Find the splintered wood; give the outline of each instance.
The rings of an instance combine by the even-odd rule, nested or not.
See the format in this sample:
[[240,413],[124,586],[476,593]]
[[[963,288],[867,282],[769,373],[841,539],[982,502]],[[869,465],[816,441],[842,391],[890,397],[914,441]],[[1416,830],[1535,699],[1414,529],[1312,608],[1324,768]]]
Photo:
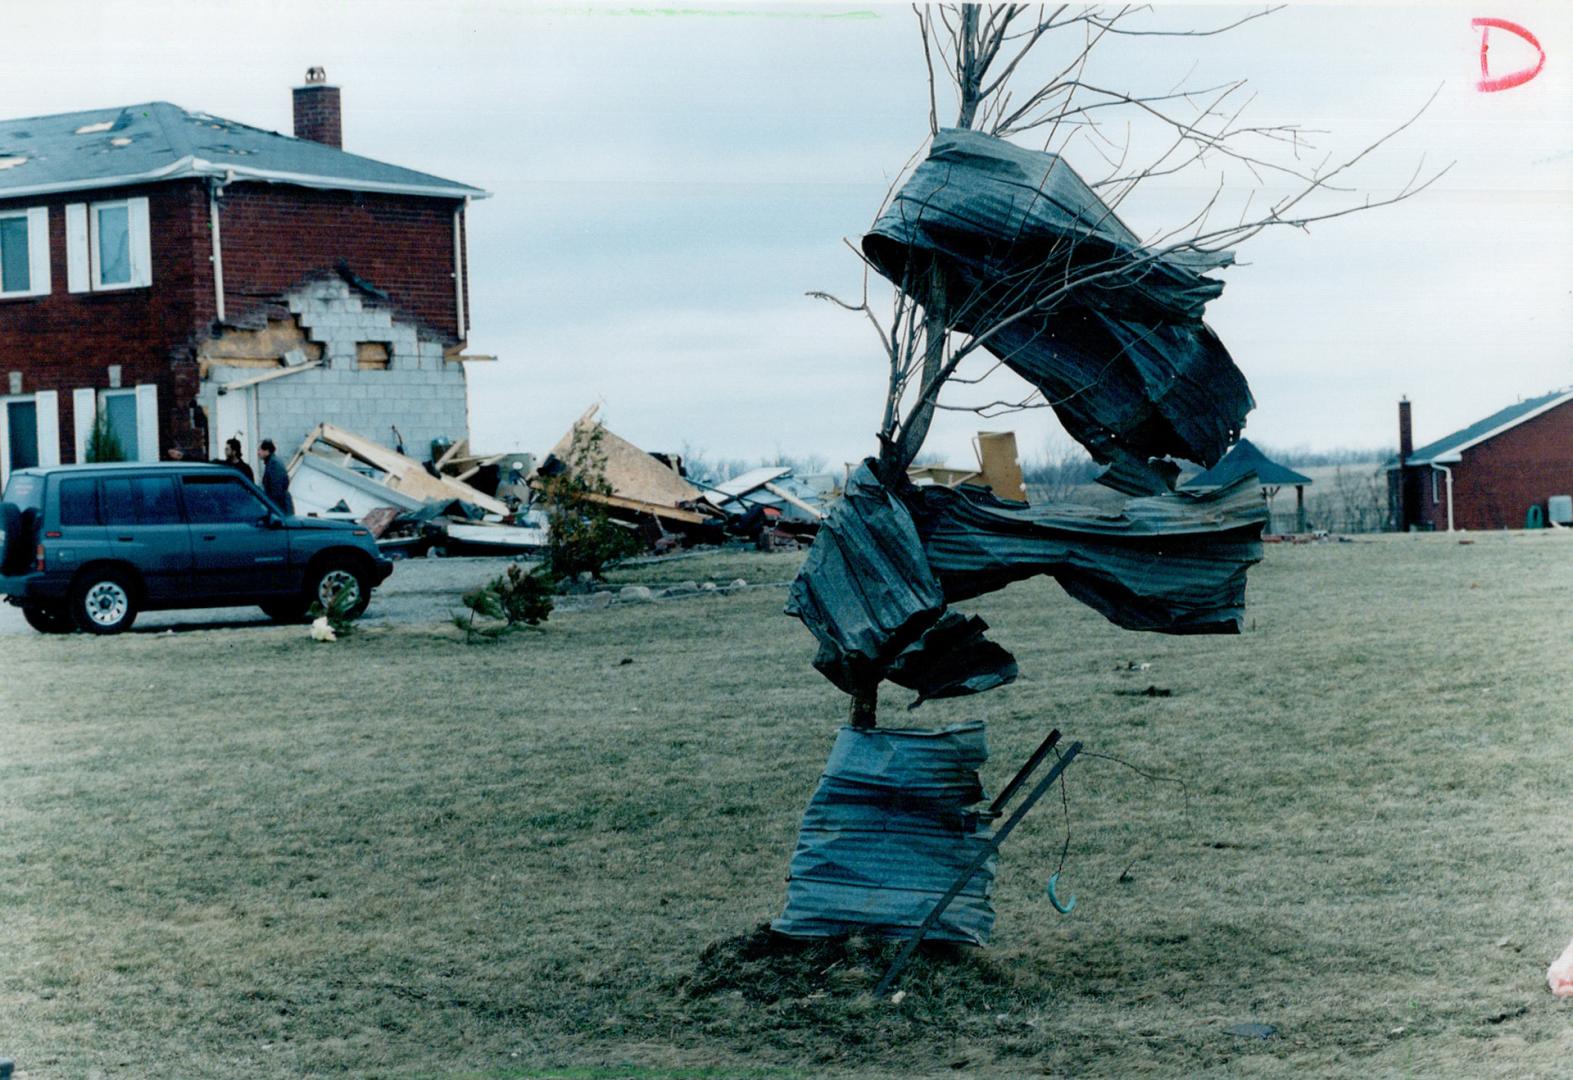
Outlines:
[[[513,512],[506,504],[454,478],[431,476],[421,463],[354,433],[324,422],[310,433],[290,461],[291,473],[307,453],[319,454],[344,467],[352,467],[356,461],[381,473],[376,479],[391,490],[423,501],[459,499],[481,508],[486,513],[505,516]],[[338,454],[323,454],[324,447]]]

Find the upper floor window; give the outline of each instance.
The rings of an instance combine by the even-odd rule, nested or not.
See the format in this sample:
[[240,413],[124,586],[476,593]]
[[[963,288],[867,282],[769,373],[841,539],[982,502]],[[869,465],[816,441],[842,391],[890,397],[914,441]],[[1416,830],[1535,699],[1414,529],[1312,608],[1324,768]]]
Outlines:
[[94,241],[92,247],[95,288],[129,285],[132,281],[129,220],[130,211],[127,203],[97,204],[93,208],[92,232]]
[[44,206],[16,211],[0,211],[0,297],[47,295],[49,288],[48,212]]
[[69,204],[66,210],[69,288],[72,292],[99,291],[150,286],[151,267],[147,197],[138,197],[87,204]]

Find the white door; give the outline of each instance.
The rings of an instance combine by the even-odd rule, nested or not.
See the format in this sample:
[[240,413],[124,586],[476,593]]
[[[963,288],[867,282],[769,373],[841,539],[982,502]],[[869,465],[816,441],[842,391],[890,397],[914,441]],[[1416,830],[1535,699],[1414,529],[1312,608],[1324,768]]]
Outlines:
[[213,443],[210,456],[215,460],[222,460],[225,442],[231,438],[238,438],[241,442],[243,458],[255,469],[257,460],[253,440],[253,418],[255,414],[255,387],[245,387],[217,395],[216,421],[210,429],[210,435]]

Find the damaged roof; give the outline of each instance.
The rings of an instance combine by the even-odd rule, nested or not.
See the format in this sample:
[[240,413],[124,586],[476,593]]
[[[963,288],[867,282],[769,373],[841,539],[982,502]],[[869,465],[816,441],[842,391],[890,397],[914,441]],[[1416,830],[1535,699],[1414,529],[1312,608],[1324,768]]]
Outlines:
[[167,102],[140,104],[0,122],[0,199],[198,177],[211,177],[283,183],[316,188],[454,198],[485,198],[489,193],[475,187],[360,156],[333,147],[185,109]]

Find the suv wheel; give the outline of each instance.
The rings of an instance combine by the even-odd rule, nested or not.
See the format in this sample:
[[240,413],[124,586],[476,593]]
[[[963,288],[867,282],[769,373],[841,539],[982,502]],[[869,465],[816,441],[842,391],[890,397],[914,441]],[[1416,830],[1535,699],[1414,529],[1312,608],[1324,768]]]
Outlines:
[[30,604],[22,608],[23,617],[32,628],[41,633],[50,634],[63,634],[72,632],[75,628],[68,610],[64,604]]
[[123,573],[111,570],[106,570],[84,574],[73,590],[70,615],[78,628],[88,633],[101,634],[114,634],[129,629],[137,616],[137,606],[134,589]]
[[325,612],[338,595],[347,592],[349,605],[345,613],[346,618],[358,618],[366,609],[370,600],[371,588],[360,571],[345,563],[333,562],[324,565],[308,576],[305,593],[309,603],[319,604]]

